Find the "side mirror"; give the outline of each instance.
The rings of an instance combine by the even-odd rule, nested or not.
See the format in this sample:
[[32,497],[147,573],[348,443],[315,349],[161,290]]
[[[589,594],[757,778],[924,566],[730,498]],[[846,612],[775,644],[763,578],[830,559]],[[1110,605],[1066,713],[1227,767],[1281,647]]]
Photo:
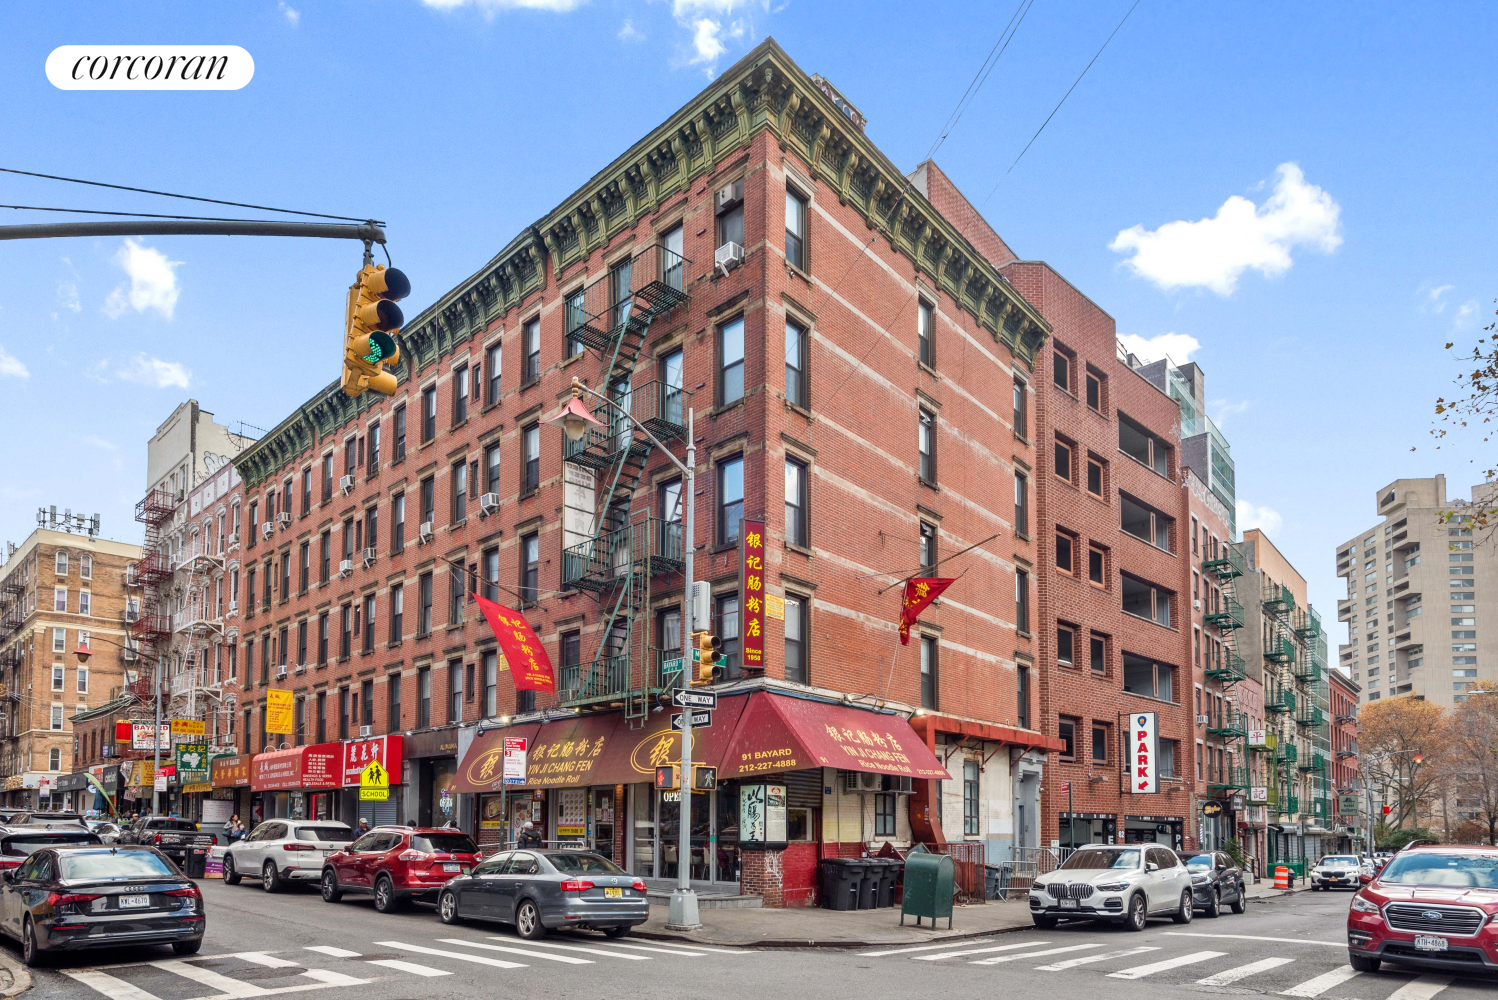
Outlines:
[[0,873],[0,879],[7,883],[11,882],[15,873],[15,869],[7,869]]
[[1360,884],[1365,885],[1369,884],[1374,879],[1372,875],[1365,873],[1360,873],[1358,877]]
[[1153,872],[1158,871],[1159,867],[1157,863],[1153,862],[1146,862],[1146,872]]

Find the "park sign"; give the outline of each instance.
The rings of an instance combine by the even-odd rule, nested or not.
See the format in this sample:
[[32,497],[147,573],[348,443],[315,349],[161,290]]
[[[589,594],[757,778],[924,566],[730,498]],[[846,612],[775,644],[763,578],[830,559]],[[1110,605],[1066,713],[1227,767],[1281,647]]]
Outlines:
[[1131,771],[1130,790],[1132,794],[1152,794],[1158,792],[1158,718],[1156,712],[1132,713],[1129,717],[1129,744],[1132,748],[1130,766]]

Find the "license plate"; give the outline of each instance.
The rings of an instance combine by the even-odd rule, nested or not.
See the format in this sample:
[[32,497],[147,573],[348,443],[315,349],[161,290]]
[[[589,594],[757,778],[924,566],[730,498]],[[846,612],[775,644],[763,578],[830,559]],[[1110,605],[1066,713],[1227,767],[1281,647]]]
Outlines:
[[462,865],[453,863],[455,864],[444,864],[442,869],[446,872],[460,872],[462,868]]
[[1059,900],[1061,910],[1074,910],[1079,909],[1079,901],[1075,899],[1068,899]]
[[605,888],[605,898],[623,898],[623,889],[619,888]]
[[149,906],[149,896],[145,895],[129,895],[120,897],[119,905],[121,909],[130,908],[143,908]]
[[1417,950],[1439,952],[1448,950],[1449,942],[1445,937],[1433,935],[1417,935],[1414,940],[1414,945]]

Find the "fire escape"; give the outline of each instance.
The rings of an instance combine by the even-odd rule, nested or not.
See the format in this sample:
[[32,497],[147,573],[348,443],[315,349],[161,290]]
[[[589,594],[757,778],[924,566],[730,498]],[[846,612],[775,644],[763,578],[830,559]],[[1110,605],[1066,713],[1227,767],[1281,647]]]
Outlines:
[[22,633],[22,627],[26,618],[25,587],[20,581],[18,572],[14,572],[0,586],[0,737],[9,743],[0,758],[0,775],[8,776],[20,772],[16,765],[16,747],[8,742],[13,739],[19,727],[17,722],[23,685],[21,681],[21,668],[24,656],[21,642],[15,641]]
[[1297,768],[1311,778],[1312,815],[1324,824],[1330,821],[1330,744],[1328,726],[1329,698],[1329,681],[1326,674],[1327,644],[1318,613],[1309,605],[1304,609],[1293,611],[1291,629],[1302,643],[1303,653],[1291,668],[1295,678],[1305,686],[1306,698],[1296,718],[1296,725],[1307,741],[1307,751]]
[[154,701],[157,684],[161,682],[159,667],[169,647],[172,631],[170,608],[170,582],[173,572],[168,553],[163,550],[163,526],[170,525],[178,500],[169,491],[152,489],[136,504],[135,519],[144,525],[143,554],[135,569],[135,579],[143,589],[140,604],[133,612],[127,602],[125,628],[142,663],[129,689],[143,702]]
[[[648,619],[652,583],[683,569],[685,552],[678,490],[673,509],[652,517],[648,501],[640,512],[631,508],[654,444],[613,408],[607,406],[606,429],[589,431],[580,441],[563,440],[568,482],[594,491],[592,538],[563,550],[562,586],[591,593],[605,610],[607,626],[591,660],[561,665],[559,698],[564,707],[621,709],[632,724],[643,724],[653,696],[675,684],[676,672],[664,675]],[[662,246],[651,245],[572,296],[565,302],[569,353],[587,348],[601,358],[600,375],[609,399],[629,413],[665,446],[684,436],[687,401],[680,365],[644,382],[636,378],[636,365],[654,320],[687,302],[688,260]]]
[[[1304,709],[1307,700],[1297,692],[1293,679],[1298,650],[1289,624],[1295,612],[1295,598],[1287,587],[1275,584],[1267,592],[1262,604],[1263,611],[1269,616],[1264,638],[1266,710],[1284,717],[1279,725],[1277,746],[1270,758],[1272,768],[1271,783],[1277,790],[1277,810],[1281,817],[1294,817],[1300,813],[1299,784],[1294,772],[1302,756],[1293,723],[1297,708]],[[1273,672],[1273,708],[1269,707],[1271,699],[1270,676]]]
[[1209,650],[1206,677],[1218,683],[1224,702],[1232,706],[1220,716],[1209,720],[1207,734],[1226,743],[1238,742],[1232,754],[1232,762],[1208,784],[1217,793],[1229,793],[1235,790],[1247,791],[1249,786],[1248,756],[1246,750],[1248,739],[1248,717],[1239,707],[1234,692],[1237,685],[1246,678],[1244,661],[1237,651],[1236,632],[1245,625],[1242,605],[1236,595],[1235,581],[1244,574],[1243,555],[1230,545],[1223,545],[1218,558],[1203,560],[1202,572],[1217,581],[1221,596],[1220,602],[1204,617],[1205,623],[1217,627],[1220,645],[1214,652]]
[[186,575],[181,589],[185,599],[172,616],[172,632],[181,640],[182,670],[170,679],[172,717],[198,718],[199,696],[219,700],[219,678],[209,676],[208,651],[213,640],[223,635],[222,615],[217,609],[209,610],[209,588],[212,572],[223,568],[224,558],[207,552],[207,543],[200,532],[190,532],[186,544],[175,560],[172,569]]

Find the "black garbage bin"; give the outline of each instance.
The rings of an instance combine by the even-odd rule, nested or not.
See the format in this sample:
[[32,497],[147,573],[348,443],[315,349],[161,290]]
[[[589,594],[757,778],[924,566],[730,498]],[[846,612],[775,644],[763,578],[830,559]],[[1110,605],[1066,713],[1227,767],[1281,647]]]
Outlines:
[[198,879],[204,877],[207,853],[207,849],[190,849],[184,859],[184,872],[188,878]]
[[861,869],[849,863],[857,859],[828,858],[822,861],[822,907],[834,910],[853,910],[859,907],[861,880]]
[[874,859],[852,859],[856,863],[859,880],[858,909],[871,909],[877,905],[877,888],[879,883],[882,864]]
[[882,869],[878,889],[878,901],[876,905],[881,908],[894,907],[895,888],[899,872],[902,866],[900,861],[886,858],[882,860]]

